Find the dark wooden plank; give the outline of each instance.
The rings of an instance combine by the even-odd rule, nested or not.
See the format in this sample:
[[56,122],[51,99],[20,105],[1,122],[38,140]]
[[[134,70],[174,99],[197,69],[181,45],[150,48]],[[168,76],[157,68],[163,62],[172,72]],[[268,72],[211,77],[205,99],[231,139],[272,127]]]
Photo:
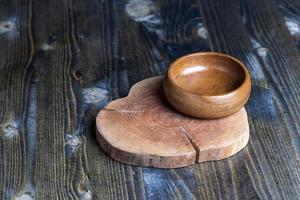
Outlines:
[[195,177],[194,167],[185,167],[187,168],[171,169],[168,170],[164,169],[159,169],[145,168],[143,169],[144,179],[144,183],[147,194],[147,199],[199,199],[200,196],[198,188],[198,184]]
[[31,161],[32,153],[27,143],[29,136],[28,131],[30,125],[27,122],[29,101],[30,85],[30,81],[32,77],[32,68],[31,61],[33,54],[33,42],[31,29],[32,5],[31,1],[1,1],[0,6],[0,71],[0,160],[0,199],[10,199],[20,197],[29,197],[34,195],[31,186],[32,182],[32,178],[29,174],[32,168]]
[[84,125],[84,134],[86,137],[86,149],[88,169],[90,180],[92,197],[96,199],[143,199],[145,196],[141,169],[123,165],[111,159],[103,153],[96,141],[95,132],[95,120],[97,112],[112,99],[126,95],[129,89],[128,76],[126,66],[119,53],[119,40],[118,29],[120,25],[117,3],[114,1],[88,1],[90,2],[75,1],[74,6],[76,34],[78,40],[80,66],[77,71],[80,75],[80,87],[75,90],[81,94],[81,104],[83,104],[84,114],[83,127]]
[[[146,36],[147,36],[156,47],[151,49],[153,55],[161,54],[160,56],[156,56],[159,61],[159,57],[164,59],[167,64],[171,61],[186,54],[201,51],[206,51],[210,50],[209,43],[208,33],[204,26],[202,17],[199,12],[197,2],[192,0],[183,1],[181,0],[174,0],[170,1],[157,1],[149,5],[154,7],[150,12],[145,14],[145,16],[131,16],[132,19],[138,22]],[[130,3],[126,6],[129,7]]]
[[113,55],[115,47],[113,43],[116,38],[115,22],[116,14],[114,11],[115,7],[113,1],[90,1],[86,2],[80,1],[74,1],[73,7],[75,27],[75,36],[78,41],[78,47],[80,51],[78,58],[80,64],[77,72],[80,83],[76,89],[79,101],[83,108],[82,118],[83,134],[86,138],[85,152],[86,160],[90,182],[91,196],[96,199],[114,199],[118,198],[123,199],[129,198],[126,185],[126,179],[123,166],[109,159],[100,149],[95,137],[95,118],[97,111],[111,100],[115,94],[114,91],[117,87],[113,79],[118,78],[118,73],[113,72],[115,59]]
[[82,134],[82,126],[81,121],[83,110],[77,99],[78,95],[75,90],[78,84],[77,76],[73,73],[79,67],[78,56],[79,51],[77,40],[74,35],[74,15],[72,7],[72,1],[34,1],[34,7],[33,14],[34,20],[33,27],[35,34],[35,41],[37,52],[34,61],[34,65],[36,69],[37,107],[37,140],[36,164],[34,174],[34,182],[37,190],[36,199],[91,199],[91,194],[90,181],[87,172],[87,168],[85,147],[85,138]]
[[[204,198],[247,199],[255,198],[266,199],[293,199],[299,195],[299,163],[297,159],[297,146],[293,141],[297,143],[297,128],[299,111],[296,107],[299,93],[295,89],[298,85],[296,76],[298,76],[299,57],[298,53],[292,45],[292,39],[289,35],[281,17],[273,2],[259,1],[212,1],[201,1],[201,9],[211,41],[212,49],[228,53],[240,58],[247,66],[252,76],[254,86],[250,100],[247,108],[249,115],[251,137],[247,148],[231,158],[224,161],[199,165],[197,171],[200,184],[205,181],[204,186],[201,190]],[[272,57],[273,61],[266,61],[266,55]],[[290,90],[290,95],[283,91]],[[285,112],[293,109],[293,113]],[[289,73],[293,73],[292,77]]]

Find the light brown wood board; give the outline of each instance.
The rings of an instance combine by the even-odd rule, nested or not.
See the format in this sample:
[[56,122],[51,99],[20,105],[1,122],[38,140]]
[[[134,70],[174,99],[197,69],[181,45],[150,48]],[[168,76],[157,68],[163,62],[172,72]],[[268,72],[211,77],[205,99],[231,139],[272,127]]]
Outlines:
[[128,96],[114,101],[109,104],[100,111],[96,119],[97,129],[97,139],[100,145],[105,152],[114,159],[124,163],[142,166],[165,168],[177,168],[192,165],[196,162],[210,161],[223,159],[232,156],[246,146],[249,139],[249,129],[246,110],[243,108],[234,114],[225,118],[210,120],[206,120],[191,118],[175,111],[168,103],[164,96],[162,88],[163,76],[159,76],[144,80],[134,85],[131,89]]

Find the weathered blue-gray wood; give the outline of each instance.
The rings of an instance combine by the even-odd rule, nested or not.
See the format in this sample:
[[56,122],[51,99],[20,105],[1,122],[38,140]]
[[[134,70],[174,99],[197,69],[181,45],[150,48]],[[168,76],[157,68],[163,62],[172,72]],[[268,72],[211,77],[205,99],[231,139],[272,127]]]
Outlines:
[[[169,0],[92,0],[88,1],[74,0],[61,1],[53,0],[42,1],[34,0],[2,0],[0,4],[0,168],[0,199],[263,199],[300,199],[300,138],[299,134],[300,104],[300,45],[300,3],[296,0]],[[253,88],[251,97],[247,107],[249,118],[251,136],[248,146],[236,155],[226,160],[199,164],[185,168],[168,170],[138,167],[122,164],[111,159],[100,149],[95,137],[95,116],[101,108],[113,99],[126,96],[132,84],[149,77],[164,74],[170,62],[182,55],[199,51],[218,51],[228,53],[239,58],[247,65],[253,79]]]

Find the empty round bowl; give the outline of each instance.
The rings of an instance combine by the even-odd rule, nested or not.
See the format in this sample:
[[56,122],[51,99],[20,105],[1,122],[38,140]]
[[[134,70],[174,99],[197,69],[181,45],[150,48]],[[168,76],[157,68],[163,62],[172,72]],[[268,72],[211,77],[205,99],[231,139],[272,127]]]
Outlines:
[[205,52],[186,55],[174,61],[170,66],[164,82],[164,89],[165,95],[171,105],[177,110],[186,115],[199,118],[207,118],[209,119],[225,117],[234,113],[243,107],[249,98],[251,87],[251,81],[249,73],[243,63],[232,57],[221,53]]

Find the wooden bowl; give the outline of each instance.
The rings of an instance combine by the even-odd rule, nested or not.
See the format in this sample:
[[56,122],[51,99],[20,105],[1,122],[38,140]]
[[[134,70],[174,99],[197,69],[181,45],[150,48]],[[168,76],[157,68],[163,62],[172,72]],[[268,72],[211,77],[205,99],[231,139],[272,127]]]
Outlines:
[[243,107],[249,98],[251,87],[251,81],[249,73],[243,63],[233,57],[220,53],[205,52],[201,53],[196,53],[187,55],[178,59],[171,64],[164,82],[164,91],[167,98],[171,105],[177,110],[187,115],[198,118],[205,118],[209,119],[225,117],[234,113]]

